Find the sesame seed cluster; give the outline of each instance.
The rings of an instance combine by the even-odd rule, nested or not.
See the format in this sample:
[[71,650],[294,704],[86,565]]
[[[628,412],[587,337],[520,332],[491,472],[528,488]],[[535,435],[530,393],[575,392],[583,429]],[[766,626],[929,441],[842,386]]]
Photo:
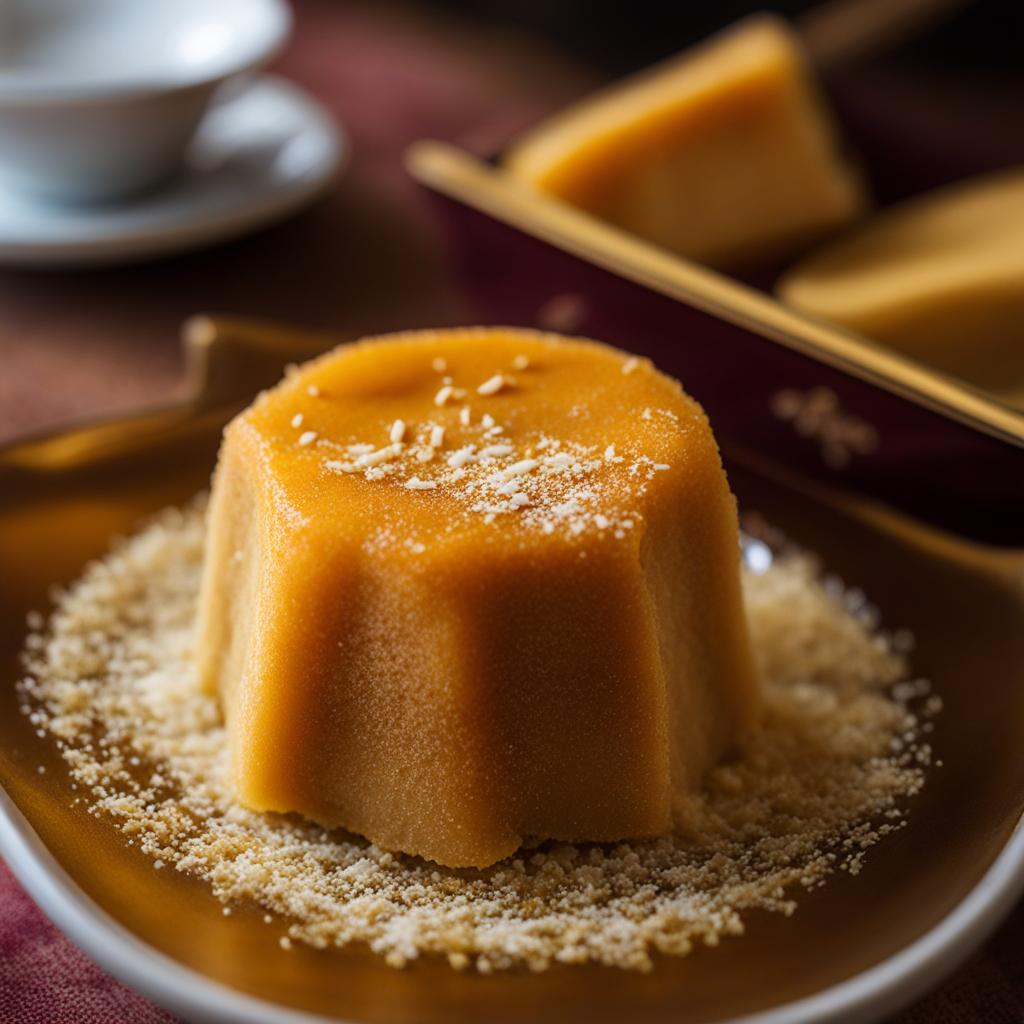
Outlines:
[[[298,448],[314,447],[324,472],[361,477],[368,481],[388,480],[412,492],[434,492],[452,499],[463,512],[488,524],[512,514],[518,524],[550,535],[558,531],[575,536],[590,528],[622,540],[641,518],[637,503],[655,476],[671,469],[670,463],[657,461],[640,450],[618,451],[615,444],[589,445],[543,433],[521,434],[508,422],[499,422],[487,407],[487,399],[498,394],[543,389],[543,370],[523,354],[511,358],[511,372],[496,373],[480,383],[461,385],[448,373],[449,365],[443,357],[434,357],[429,365],[440,381],[432,403],[437,415],[417,424],[396,418],[375,438],[340,440],[307,428],[316,407],[295,414],[291,422]],[[671,410],[646,407],[638,413],[640,421],[678,430],[678,418]],[[622,376],[633,374],[642,363],[634,356],[621,361]],[[306,394],[329,402],[319,388]],[[446,413],[455,420],[448,425],[439,418]]]
[[193,626],[205,535],[204,505],[201,501],[184,510],[170,510],[89,567],[79,581],[58,596],[50,619],[32,615],[20,690],[23,714],[61,749],[76,803],[111,824],[151,859],[155,870],[178,870],[205,880],[228,914],[233,906],[255,903],[285,950],[298,941],[321,949],[363,943],[398,968],[423,955],[444,956],[453,969],[482,972],[589,962],[648,971],[658,955],[679,955],[743,932],[745,915],[754,908],[790,915],[802,896],[840,870],[857,873],[870,846],[903,824],[907,800],[921,788],[932,755],[925,739],[941,702],[907,672],[908,635],[882,633],[865,596],[819,575],[813,560],[799,553],[776,558],[762,545],[748,544],[743,587],[754,643],[765,680],[765,721],[739,758],[714,769],[686,818],[685,832],[656,840],[611,844],[539,843],[485,870],[454,870],[386,851],[343,831],[329,833],[296,817],[254,813],[238,805],[233,797],[223,721],[215,698],[201,691],[192,662]]

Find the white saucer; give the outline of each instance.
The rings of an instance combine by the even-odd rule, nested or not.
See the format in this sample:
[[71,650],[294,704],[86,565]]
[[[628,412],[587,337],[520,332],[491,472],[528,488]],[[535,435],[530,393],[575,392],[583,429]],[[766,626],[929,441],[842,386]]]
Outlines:
[[162,188],[129,202],[95,207],[67,206],[43,202],[0,188],[0,265],[68,266],[136,261],[191,249],[242,234],[286,216],[315,197],[337,172],[346,151],[345,139],[327,112],[305,92],[277,76],[263,75],[210,109],[189,149],[184,169]]

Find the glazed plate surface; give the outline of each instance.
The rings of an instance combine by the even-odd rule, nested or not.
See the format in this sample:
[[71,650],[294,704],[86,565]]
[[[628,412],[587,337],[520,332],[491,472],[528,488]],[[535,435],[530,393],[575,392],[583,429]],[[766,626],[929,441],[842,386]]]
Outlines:
[[94,959],[165,1006],[190,1020],[545,1021],[703,1022],[750,1018],[761,1021],[872,1020],[909,1001],[960,962],[1009,910],[1024,886],[1024,631],[1024,553],[963,542],[873,504],[813,486],[749,454],[726,452],[730,477],[744,513],[762,517],[793,541],[819,553],[826,568],[867,593],[889,628],[908,627],[918,638],[912,670],[931,679],[945,706],[932,735],[936,759],[926,789],[912,803],[908,826],[872,850],[860,875],[835,877],[824,888],[803,897],[793,918],[751,914],[747,935],[680,960],[662,958],[649,976],[594,967],[484,976],[457,973],[430,959],[396,972],[363,948],[338,951],[283,950],[257,909],[240,908],[228,917],[202,883],[173,871],[158,872],[109,825],[73,805],[67,775],[50,739],[39,738],[19,710],[15,690],[27,611],[47,609],[50,586],[71,581],[118,536],[167,504],[184,502],[208,485],[222,424],[284,367],[338,340],[251,325],[201,321],[190,332],[194,395],[186,406],[10,447],[0,454],[0,850],[44,910]]

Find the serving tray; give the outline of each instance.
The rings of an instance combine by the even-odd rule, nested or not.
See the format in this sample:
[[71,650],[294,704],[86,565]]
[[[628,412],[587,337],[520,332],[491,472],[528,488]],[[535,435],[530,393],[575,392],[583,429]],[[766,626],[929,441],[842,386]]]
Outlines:
[[990,543],[1024,546],[1024,411],[993,394],[977,390],[864,338],[790,309],[757,286],[757,272],[744,281],[687,261],[517,182],[497,164],[444,143],[424,141],[409,149],[407,167],[436,200],[472,320],[540,327],[597,338],[651,357],[705,406],[720,439],[753,452],[771,454],[809,478],[871,496],[927,522]]
[[[911,628],[918,640],[913,670],[930,678],[945,704],[932,740],[941,763],[913,804],[907,827],[877,846],[858,877],[839,877],[802,899],[794,918],[753,913],[746,935],[681,960],[661,958],[649,976],[591,966],[483,976],[457,973],[429,958],[397,972],[364,950],[280,949],[281,926],[266,925],[258,909],[239,907],[229,917],[201,883],[172,871],[157,871],[108,824],[75,805],[66,773],[50,739],[39,738],[19,710],[15,689],[27,611],[47,608],[49,587],[72,580],[110,541],[168,503],[182,502],[208,485],[222,426],[256,391],[278,379],[283,367],[343,340],[262,324],[199,319],[186,330],[192,393],[184,403],[143,416],[75,429],[0,449],[0,853],[49,916],[98,962],[163,1005],[190,1020],[292,1022],[319,1020],[422,1022],[484,1020],[680,1022],[870,1020],[910,1000],[961,961],[1012,906],[1024,884],[1024,602],[1024,552],[969,542],[866,498],[838,492],[735,446],[726,450],[729,475],[744,513],[761,517],[795,541],[820,553],[825,567],[867,592],[889,626]],[[948,423],[967,446],[1012,445],[995,423],[975,424],[966,412]],[[904,465],[907,488],[914,488],[914,463]]]

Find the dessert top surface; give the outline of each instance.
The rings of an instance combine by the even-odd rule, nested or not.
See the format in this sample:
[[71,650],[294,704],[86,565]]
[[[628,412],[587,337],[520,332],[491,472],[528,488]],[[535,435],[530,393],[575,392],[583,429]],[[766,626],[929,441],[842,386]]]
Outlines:
[[420,553],[442,539],[455,544],[468,537],[536,543],[636,537],[650,504],[690,480],[696,487],[708,466],[720,467],[716,446],[701,407],[647,361],[594,342],[564,339],[527,330],[471,328],[417,332],[345,346],[290,372],[278,387],[265,393],[229,427],[229,440],[237,439],[266,472],[266,494],[291,521],[328,527],[339,539],[350,532],[362,542]]

